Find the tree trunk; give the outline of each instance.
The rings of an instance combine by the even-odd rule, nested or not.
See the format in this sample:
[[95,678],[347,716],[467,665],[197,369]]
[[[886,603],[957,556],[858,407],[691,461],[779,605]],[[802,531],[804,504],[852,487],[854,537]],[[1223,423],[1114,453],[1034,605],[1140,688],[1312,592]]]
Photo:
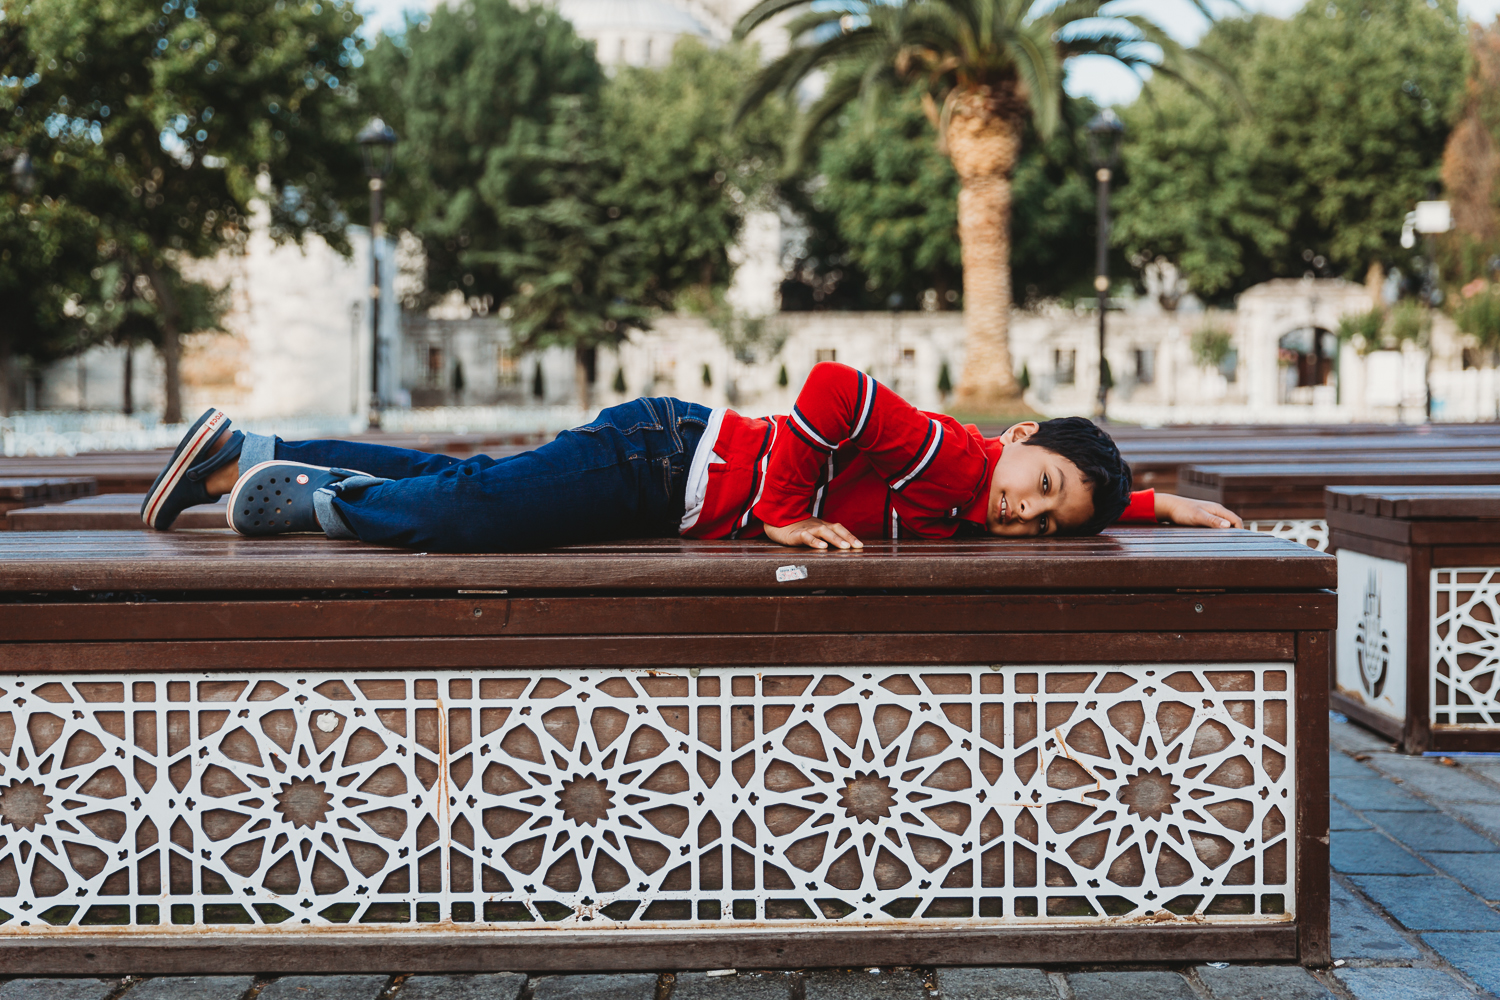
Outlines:
[[159,350],[163,360],[165,400],[162,423],[173,424],[182,422],[180,365],[181,351],[180,311],[166,276],[152,263],[148,263],[144,269],[159,300],[162,338]]
[[597,373],[597,348],[578,346],[575,350],[575,379],[580,407],[587,413],[592,410],[592,389]]
[[122,410],[123,414],[128,416],[133,414],[134,409],[133,402],[133,344],[127,341],[124,346],[125,352],[123,367],[123,387]]
[[1008,337],[1012,294],[1009,261],[1010,242],[1011,178],[1020,151],[1021,135],[1018,94],[998,95],[986,87],[956,96],[945,138],[948,153],[962,184],[957,205],[963,267],[965,334],[965,359],[956,396],[956,409],[971,413],[1014,413],[1023,407],[1021,392],[1015,378]]
[[13,366],[13,353],[7,344],[0,348],[0,416],[9,416],[13,411],[12,390]]

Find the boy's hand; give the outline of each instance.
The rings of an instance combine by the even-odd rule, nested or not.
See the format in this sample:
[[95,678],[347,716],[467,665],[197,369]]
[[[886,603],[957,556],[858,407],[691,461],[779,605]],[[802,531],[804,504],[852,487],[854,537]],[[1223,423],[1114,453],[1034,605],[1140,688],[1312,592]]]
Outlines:
[[1175,525],[1217,528],[1243,528],[1243,522],[1241,518],[1221,505],[1211,501],[1193,499],[1158,492],[1155,496],[1155,512],[1158,519]]
[[840,549],[861,549],[863,543],[840,524],[827,522],[814,517],[780,527],[765,525],[764,530],[767,538],[784,546],[805,546],[817,549],[826,549],[831,545]]

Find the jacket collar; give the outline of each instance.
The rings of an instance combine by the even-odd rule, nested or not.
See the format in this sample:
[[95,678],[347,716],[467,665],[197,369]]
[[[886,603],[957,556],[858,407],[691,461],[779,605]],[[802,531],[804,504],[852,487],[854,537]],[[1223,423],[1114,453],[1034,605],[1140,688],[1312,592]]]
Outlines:
[[972,503],[958,513],[959,518],[976,523],[983,527],[987,522],[987,510],[991,481],[996,465],[1005,446],[998,437],[986,438],[981,435],[975,425],[965,425],[965,429],[978,440],[986,455],[985,473],[981,484]]

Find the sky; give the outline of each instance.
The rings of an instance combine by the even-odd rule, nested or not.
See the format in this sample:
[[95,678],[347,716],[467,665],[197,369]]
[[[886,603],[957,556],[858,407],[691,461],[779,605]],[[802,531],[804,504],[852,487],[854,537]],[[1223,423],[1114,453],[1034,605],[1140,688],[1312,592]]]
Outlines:
[[[1071,95],[1091,97],[1101,105],[1127,104],[1139,93],[1140,81],[1131,71],[1104,57],[1083,57],[1071,61],[1065,87]],[[1207,23],[1188,0],[1121,0],[1118,11],[1150,14],[1181,42],[1192,45],[1206,29]],[[433,5],[434,0],[357,0],[357,7],[367,18],[367,29],[377,31],[399,26],[405,9],[424,9]],[[1285,17],[1301,8],[1305,0],[1242,0],[1242,9]],[[1464,15],[1487,24],[1500,14],[1500,0],[1460,0],[1459,9]],[[1235,7],[1224,0],[1209,0],[1212,7],[1228,13]]]

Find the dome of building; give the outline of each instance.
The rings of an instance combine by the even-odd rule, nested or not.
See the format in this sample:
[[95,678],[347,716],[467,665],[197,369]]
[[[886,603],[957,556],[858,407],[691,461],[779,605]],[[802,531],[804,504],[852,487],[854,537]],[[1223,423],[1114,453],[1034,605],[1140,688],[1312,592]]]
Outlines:
[[627,33],[678,37],[689,35],[705,38],[714,37],[710,29],[686,10],[666,0],[556,0],[555,9],[570,21],[580,33],[586,36]]

